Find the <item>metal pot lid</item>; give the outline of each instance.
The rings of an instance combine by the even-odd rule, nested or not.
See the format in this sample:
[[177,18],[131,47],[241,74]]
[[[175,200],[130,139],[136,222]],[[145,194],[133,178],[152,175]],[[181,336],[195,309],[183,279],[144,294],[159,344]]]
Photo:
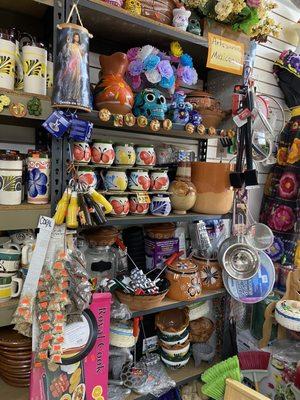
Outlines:
[[255,249],[248,245],[243,243],[236,243],[226,249],[223,255],[222,259],[222,263],[224,268],[229,275],[233,278],[239,280],[245,280],[249,279],[253,277],[257,271],[259,267],[259,257],[258,253]]

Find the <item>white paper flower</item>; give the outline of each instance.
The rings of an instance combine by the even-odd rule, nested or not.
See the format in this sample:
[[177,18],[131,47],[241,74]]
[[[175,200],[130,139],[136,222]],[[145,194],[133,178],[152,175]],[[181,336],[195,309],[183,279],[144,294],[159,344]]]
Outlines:
[[148,56],[153,52],[154,48],[154,47],[150,45],[146,45],[142,47],[138,53],[137,57],[141,60],[145,60],[147,56]]
[[147,71],[146,70],[145,75],[147,79],[149,82],[154,84],[160,82],[162,77],[161,76],[157,69],[153,69],[155,70]]

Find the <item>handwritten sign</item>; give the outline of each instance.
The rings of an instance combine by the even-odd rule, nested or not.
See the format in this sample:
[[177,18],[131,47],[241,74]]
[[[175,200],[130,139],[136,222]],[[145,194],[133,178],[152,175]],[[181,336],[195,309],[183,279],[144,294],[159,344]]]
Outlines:
[[243,75],[244,53],[244,44],[221,36],[210,33],[208,33],[208,49],[207,67],[210,68],[238,75]]

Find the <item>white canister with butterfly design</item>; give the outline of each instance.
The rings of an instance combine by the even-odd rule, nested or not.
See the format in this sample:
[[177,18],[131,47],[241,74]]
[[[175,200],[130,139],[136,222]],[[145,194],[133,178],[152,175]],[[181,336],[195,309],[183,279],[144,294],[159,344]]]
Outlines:
[[22,196],[22,177],[23,165],[22,160],[16,160],[0,159],[0,205],[16,205],[21,204]]

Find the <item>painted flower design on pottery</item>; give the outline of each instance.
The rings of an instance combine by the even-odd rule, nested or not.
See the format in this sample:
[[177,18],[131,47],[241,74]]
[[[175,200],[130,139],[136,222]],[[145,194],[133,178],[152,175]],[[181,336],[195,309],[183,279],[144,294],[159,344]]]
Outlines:
[[287,163],[293,164],[299,161],[300,161],[300,139],[296,138],[295,138],[292,145],[291,145],[289,153],[287,159]]
[[35,168],[28,172],[28,193],[30,197],[36,197],[39,195],[45,195],[47,191],[47,187],[48,179],[46,175],[37,168]]
[[295,216],[292,209],[289,207],[285,205],[279,205],[271,214],[268,219],[268,224],[271,229],[278,231],[288,231],[292,229],[294,225],[295,221]]
[[280,165],[286,165],[287,160],[288,156],[288,149],[286,147],[282,147],[278,150],[277,155],[277,163]]
[[299,186],[297,180],[296,176],[294,173],[288,172],[283,174],[279,182],[279,194],[282,198],[289,199],[295,198],[297,195]]
[[192,278],[191,281],[190,286],[188,288],[188,292],[191,297],[195,297],[196,295],[200,295],[201,293],[201,284],[198,278]]
[[209,287],[221,282],[222,278],[221,277],[220,270],[214,266],[207,265],[201,270],[200,274],[203,286]]

